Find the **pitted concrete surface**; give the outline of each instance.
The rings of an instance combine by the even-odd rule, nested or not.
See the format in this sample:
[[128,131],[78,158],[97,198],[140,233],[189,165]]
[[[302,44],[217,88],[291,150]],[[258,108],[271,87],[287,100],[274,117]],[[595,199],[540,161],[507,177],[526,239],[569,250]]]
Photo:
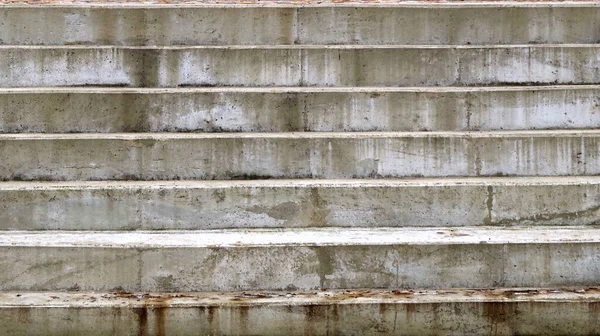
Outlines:
[[313,131],[322,132],[367,131],[466,131],[600,128],[600,105],[597,98],[600,93],[600,85],[565,85],[561,86],[487,87],[357,87],[347,88],[325,87],[269,87],[263,88],[241,87],[161,89],[153,88],[0,88],[0,133],[67,133],[171,132],[290,132]]
[[598,3],[590,0],[487,0],[481,1],[471,0],[467,1],[463,0],[0,0],[0,4],[15,5],[64,5],[87,6],[93,5],[100,6],[150,6],[154,5],[171,6],[234,6],[249,7],[253,6],[266,7],[272,6],[295,7],[299,6],[316,7],[371,6],[429,7],[526,7],[544,7],[548,6],[557,7],[568,6],[568,7],[581,5],[586,6],[592,6]]
[[129,134],[0,134],[0,154],[6,159],[0,163],[0,180],[167,180],[305,178],[389,178],[408,177],[517,176],[600,175],[600,132],[596,130],[554,130],[550,131],[445,132],[351,132],[329,133],[324,132],[276,133],[149,133]]
[[98,182],[0,182],[0,230],[141,230],[249,228],[282,227],[396,227],[506,225],[594,225],[600,223],[600,212],[598,202],[600,195],[600,179],[596,177],[530,177],[526,178],[481,178],[390,180],[289,180],[247,181]]
[[600,82],[600,60],[597,56],[600,48],[598,44],[545,44],[541,45],[486,45],[482,46],[422,45],[350,45],[308,46],[289,45],[253,46],[137,47],[125,46],[0,46],[0,67],[7,70],[0,73],[0,87],[95,86],[164,87],[200,86],[460,86],[537,85],[564,84],[595,84]]
[[0,34],[0,44],[17,45],[70,45],[74,44],[95,45],[250,45],[289,44],[303,45],[322,44],[487,44],[594,43],[600,42],[600,6],[596,3],[578,7],[572,3],[549,6],[523,6],[520,2],[509,6],[466,6],[462,3],[454,3],[461,6],[446,6],[438,4],[425,7],[413,3],[396,6],[390,3],[350,8],[345,3],[333,4],[331,8],[315,7],[272,7],[244,5],[238,6],[183,6],[132,6],[129,1],[126,5],[100,6],[89,5],[71,6],[0,6],[0,21],[4,24]]
[[516,227],[512,228],[484,227],[480,228],[444,228],[410,229],[406,228],[358,229],[228,230],[224,231],[102,232],[4,232],[0,234],[0,267],[14,271],[0,274],[0,289],[4,291],[49,291],[72,290],[107,291],[183,291],[302,290],[356,288],[487,288],[524,286],[531,287],[594,286],[600,273],[600,230],[586,227],[539,228]]
[[436,291],[380,290],[324,291],[306,293],[298,292],[180,293],[77,293],[67,294],[59,292],[31,293],[0,293],[0,328],[12,335],[60,335],[84,333],[88,335],[118,334],[123,335],[166,335],[174,333],[179,335],[218,334],[304,335],[309,334],[359,334],[418,335],[443,332],[476,335],[489,335],[491,330],[494,335],[535,334],[543,329],[547,335],[586,335],[598,333],[596,303],[599,299],[597,288],[555,288],[545,289],[512,288],[503,290],[444,290]]

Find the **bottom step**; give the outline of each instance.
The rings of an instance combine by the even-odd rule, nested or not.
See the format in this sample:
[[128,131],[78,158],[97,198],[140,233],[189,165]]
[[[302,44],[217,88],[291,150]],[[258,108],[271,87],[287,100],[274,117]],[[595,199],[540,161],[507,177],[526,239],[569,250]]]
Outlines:
[[580,289],[512,289],[490,290],[414,291],[320,291],[307,293],[269,292],[168,294],[162,293],[0,293],[0,329],[6,335],[212,335],[218,334],[291,335],[341,334],[352,335],[390,334],[395,335],[455,334],[482,335],[587,335],[600,333],[600,288]]

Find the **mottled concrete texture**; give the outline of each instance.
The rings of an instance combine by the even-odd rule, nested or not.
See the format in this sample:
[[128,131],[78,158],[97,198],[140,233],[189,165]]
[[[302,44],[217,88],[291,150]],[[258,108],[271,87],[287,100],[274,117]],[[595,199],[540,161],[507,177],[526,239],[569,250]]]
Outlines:
[[94,8],[10,7],[0,8],[0,21],[3,25],[0,31],[0,44],[89,45],[177,45],[272,44],[514,44],[537,43],[598,43],[600,39],[600,8],[593,5],[582,7],[547,6],[543,7],[474,7],[468,8],[434,7],[424,8],[364,7],[346,8],[342,7],[320,8],[208,8],[204,7],[188,8],[130,7]]
[[145,134],[29,134],[0,135],[0,178],[4,180],[160,180],[306,178],[390,178],[403,177],[512,176],[600,175],[600,131],[583,131],[528,131],[463,133],[465,132],[412,133],[241,133],[179,134],[175,133]]
[[465,88],[305,88],[293,87],[271,88],[191,88],[167,89],[82,88],[0,89],[0,132],[7,133],[31,132],[49,133],[96,132],[215,132],[363,131],[454,131],[600,128],[600,85],[567,85],[559,86]]
[[105,335],[307,335],[431,335],[435,334],[478,335],[539,335],[541,330],[546,335],[587,335],[599,333],[598,314],[598,288],[583,289],[530,289],[427,291],[333,291],[306,293],[289,292],[209,293],[183,293],[170,295],[162,293],[112,293],[108,294],[86,293],[68,294],[52,292],[48,293],[0,293],[0,328],[9,335],[22,336]]
[[63,290],[188,292],[192,291],[301,290],[359,288],[470,288],[595,286],[600,275],[600,232],[595,228],[573,227],[551,228],[510,228],[485,227],[456,229],[441,228],[329,229],[234,231],[181,231],[108,233],[58,232],[34,233],[0,232],[0,269],[12,269],[0,274],[0,291],[59,291]]
[[457,86],[537,84],[594,84],[600,82],[599,45],[556,45],[476,46],[312,46],[160,47],[59,47],[1,46],[0,52],[0,87],[79,86],[91,85],[149,87],[204,86]]
[[249,228],[274,227],[408,227],[441,226],[516,225],[600,225],[600,179],[596,177],[553,178],[488,178],[474,179],[406,180],[237,181],[227,182],[72,182],[66,183],[34,182],[0,183],[0,230],[133,230]]

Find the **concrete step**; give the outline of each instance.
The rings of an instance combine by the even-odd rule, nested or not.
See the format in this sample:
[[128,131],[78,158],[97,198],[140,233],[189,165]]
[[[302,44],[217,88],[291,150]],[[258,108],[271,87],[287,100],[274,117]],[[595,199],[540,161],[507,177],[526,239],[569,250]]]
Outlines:
[[520,176],[600,175],[600,130],[550,131],[462,132],[431,132],[397,133],[393,132],[291,133],[167,133],[109,134],[0,134],[0,157],[6,158],[0,162],[0,180],[149,180],[315,178],[380,178],[413,177],[492,176],[504,175]]
[[441,226],[588,225],[600,225],[600,177],[575,177],[503,178],[487,178],[384,180],[297,180],[128,182],[0,182],[0,230],[136,230],[304,227],[406,227]]
[[597,284],[600,273],[600,230],[595,227],[479,227],[462,228],[340,228],[173,231],[103,232],[46,231],[42,232],[0,232],[0,266],[5,272],[0,273],[0,291],[46,291],[75,290],[104,291],[160,291],[169,292],[259,290],[302,290],[356,288],[466,288],[593,286]]
[[20,88],[0,89],[0,133],[147,132],[227,132],[232,131],[261,132],[318,131],[323,132],[364,131],[454,131],[600,128],[600,85],[563,85],[562,86],[488,87],[397,88],[375,87],[335,88],[331,87],[221,88],[134,89],[130,88]]
[[298,292],[177,293],[102,293],[88,292],[76,293],[50,292],[0,293],[0,328],[10,335],[44,336],[89,335],[253,335],[370,335],[375,334],[398,335],[455,334],[460,335],[531,335],[544,331],[544,335],[587,335],[600,333],[597,310],[600,297],[599,288],[569,288],[553,289],[511,288],[492,290],[471,289],[430,291],[384,290],[323,291],[306,293]]
[[595,4],[523,4],[516,2],[509,7],[499,4],[493,6],[474,4],[463,6],[404,4],[355,5],[351,7],[332,6],[318,7],[279,7],[222,5],[160,6],[97,5],[85,4],[65,6],[34,6],[4,5],[0,10],[0,40],[0,44],[65,45],[79,44],[112,45],[216,45],[239,44],[500,44],[523,43],[600,43],[600,7]]
[[458,86],[558,84],[600,84],[600,44],[559,44],[539,45],[526,45],[442,46],[379,45],[301,46],[210,46],[186,47],[44,46],[0,46],[0,87],[79,86],[99,86],[167,87],[184,86]]

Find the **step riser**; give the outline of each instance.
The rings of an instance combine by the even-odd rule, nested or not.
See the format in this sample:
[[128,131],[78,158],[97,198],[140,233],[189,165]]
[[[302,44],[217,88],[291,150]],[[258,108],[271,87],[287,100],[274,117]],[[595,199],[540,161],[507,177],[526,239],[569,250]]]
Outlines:
[[551,43],[598,43],[600,39],[600,7],[581,8],[551,7],[541,8],[338,8],[156,8],[128,9],[51,8],[0,8],[0,20],[3,24],[0,39],[0,44],[68,45],[73,44],[122,45],[196,45],[241,44],[468,44]]
[[600,89],[568,89],[497,91],[443,92],[290,92],[267,93],[257,92],[117,93],[58,92],[54,93],[0,93],[0,132],[9,133],[37,132],[43,133],[100,132],[185,132],[191,131],[214,132],[228,131],[261,132],[316,131],[441,131],[504,130],[600,128]]
[[0,157],[6,158],[0,165],[0,179],[7,180],[149,180],[307,178],[433,177],[509,175],[518,176],[600,175],[600,137],[592,135],[582,136],[555,136],[549,134],[532,136],[473,137],[435,136],[377,137],[369,135],[340,137],[317,136],[305,137],[219,137],[111,139],[70,137],[65,139],[44,139],[0,138]]
[[85,247],[0,247],[0,267],[11,271],[0,274],[0,291],[59,291],[63,290],[169,292],[265,290],[305,290],[347,288],[473,288],[591,286],[597,285],[600,274],[600,243],[507,244],[481,244],[472,245],[451,245],[332,246],[326,247],[289,246],[247,247],[146,248],[135,245],[129,248]]
[[587,335],[600,333],[597,321],[597,302],[580,301],[564,302],[514,302],[477,302],[405,304],[386,303],[313,305],[309,303],[274,305],[175,307],[153,307],[152,303],[145,308],[112,307],[96,308],[47,308],[29,307],[0,309],[0,327],[9,335],[19,336],[108,335],[245,335],[370,335],[375,334],[398,335],[453,334],[488,335],[524,335],[535,334],[543,329],[545,335]]
[[415,186],[382,185],[369,187],[341,185],[293,187],[277,186],[229,186],[180,189],[167,186],[160,188],[141,187],[84,189],[80,188],[43,188],[0,191],[0,230],[132,230],[250,228],[271,227],[383,227],[505,225],[579,225],[600,224],[598,201],[600,197],[600,186],[598,182],[574,184],[536,184],[504,185],[499,183],[467,185],[438,184]]
[[600,51],[600,47],[541,47],[455,49],[451,48],[433,49],[426,48],[418,49],[395,48],[383,49],[207,49],[203,48],[181,49],[98,49],[62,48],[58,49],[0,48],[0,68],[7,69],[0,74],[0,87],[73,86],[99,85],[147,87],[204,86],[431,86],[462,86],[516,84],[591,84],[600,82],[600,60],[597,56]]

